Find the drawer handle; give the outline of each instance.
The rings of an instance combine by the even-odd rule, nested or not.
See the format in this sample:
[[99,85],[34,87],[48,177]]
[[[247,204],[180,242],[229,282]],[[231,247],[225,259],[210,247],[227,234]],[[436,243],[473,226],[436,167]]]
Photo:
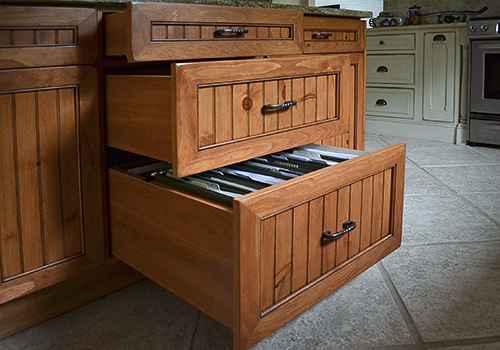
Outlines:
[[262,108],[263,111],[273,110],[277,110],[286,109],[297,105],[297,102],[293,100],[289,100],[291,101],[285,101],[284,103],[275,105],[269,104],[264,105]]
[[343,236],[349,232],[354,230],[356,227],[356,222],[352,221],[347,221],[343,223],[343,230],[340,231],[332,234],[330,230],[328,230],[323,233],[323,237],[326,239],[330,240],[334,240],[338,239]]
[[385,66],[380,66],[377,68],[377,72],[384,72],[382,73],[388,72],[388,68]]
[[378,99],[375,104],[378,106],[386,106],[388,104],[386,100],[382,99]]
[[316,34],[312,34],[312,38],[325,39],[330,37],[333,35],[330,33],[314,33]]
[[215,33],[217,35],[222,35],[226,34],[233,35],[240,35],[247,34],[248,32],[248,30],[242,29],[219,29],[221,30],[216,30]]
[[442,42],[446,41],[446,37],[444,35],[440,34],[437,35],[433,37],[433,41],[437,42],[439,42],[437,41]]

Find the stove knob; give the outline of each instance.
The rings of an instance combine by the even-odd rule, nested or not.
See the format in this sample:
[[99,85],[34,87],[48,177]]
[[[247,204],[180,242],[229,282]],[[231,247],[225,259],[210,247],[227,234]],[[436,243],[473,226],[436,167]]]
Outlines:
[[470,24],[469,31],[472,32],[476,32],[477,28],[478,27],[474,24],[472,24],[471,26]]
[[482,24],[484,25],[481,25],[480,30],[484,32],[488,30],[488,26],[486,24]]

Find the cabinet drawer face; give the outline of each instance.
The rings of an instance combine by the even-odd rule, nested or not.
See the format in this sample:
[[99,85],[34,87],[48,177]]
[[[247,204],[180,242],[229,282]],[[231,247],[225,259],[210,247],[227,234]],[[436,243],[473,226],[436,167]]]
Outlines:
[[415,50],[415,34],[399,34],[397,35],[371,35],[367,36],[367,50],[370,51],[381,50],[379,51],[394,50]]
[[414,84],[414,68],[415,64],[413,55],[367,55],[367,83],[379,83],[402,84]]
[[298,11],[218,6],[182,4],[146,3],[129,3],[127,12],[106,16],[106,55],[128,55],[128,61],[153,61],[207,58],[255,56],[259,55],[296,54],[301,52],[302,13]]
[[367,115],[413,119],[414,93],[412,89],[393,89],[371,88],[367,88],[366,97],[366,105]]
[[[109,171],[110,224],[112,237],[112,251],[118,257],[232,329],[235,334],[236,349],[247,349],[281,327],[397,248],[401,241],[405,148],[402,143],[357,157],[236,198],[230,208],[167,186],[154,180],[147,182],[127,172],[114,170]],[[345,221],[356,221],[356,227],[335,240],[325,240],[324,233],[341,231]],[[331,147],[315,146],[322,149],[338,151]],[[165,267],[180,266],[176,270]]]
[[347,92],[351,91],[350,64],[348,56],[341,55],[300,57],[178,64],[172,67],[173,77],[143,76],[107,76],[107,111],[108,145],[173,163],[175,176],[183,176],[200,172],[281,150],[324,139],[347,132],[350,109],[350,97]]
[[359,20],[338,18],[309,16],[304,16],[304,53],[311,53],[346,52],[360,52],[364,51],[366,35],[366,27],[365,22]]
[[85,63],[94,63],[97,57],[97,18],[95,10],[87,9],[27,7],[15,6],[0,6],[0,69],[66,65]]

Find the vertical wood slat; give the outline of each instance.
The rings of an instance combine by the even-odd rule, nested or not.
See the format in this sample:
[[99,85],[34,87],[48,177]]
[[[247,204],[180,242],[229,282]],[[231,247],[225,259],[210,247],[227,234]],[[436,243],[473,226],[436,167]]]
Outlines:
[[328,93],[329,91],[327,81],[328,83],[328,76],[323,75],[317,77],[317,103],[316,120],[318,121],[327,119],[328,109]]
[[392,200],[391,196],[392,192],[392,173],[393,169],[389,169],[384,171],[383,175],[384,177],[383,193],[382,214],[382,218],[381,237],[385,236],[391,232],[390,228],[391,208],[391,204]]
[[216,26],[207,26],[203,25],[205,26],[201,26],[201,31],[200,35],[202,39],[210,39],[215,37]]
[[18,274],[22,272],[22,261],[20,247],[20,235],[18,223],[18,199],[16,189],[16,157],[14,128],[15,124],[14,118],[15,112],[12,94],[2,94],[0,97],[0,170],[0,214],[0,226],[3,230],[0,230],[0,276],[1,280]]
[[260,27],[257,27],[257,38],[269,38],[270,34],[269,31],[269,27],[262,26],[258,26]]
[[0,46],[4,47],[8,46],[11,46],[11,31],[9,30],[0,30]]
[[309,228],[308,259],[308,282],[310,282],[321,275],[322,269],[322,245],[323,223],[323,197],[319,197],[309,202]]
[[305,106],[304,119],[306,124],[316,121],[316,114],[317,94],[316,77],[306,77],[305,80],[304,92],[305,96]]
[[167,25],[166,25],[157,24],[152,26],[152,39],[155,40],[163,40],[168,39],[168,36]]
[[40,194],[38,170],[38,153],[36,115],[36,99],[35,92],[26,92],[17,94],[15,99],[16,123],[16,144],[18,157],[19,201],[19,206],[21,209],[20,218],[24,272],[38,267],[43,266],[40,206]]
[[[282,102],[288,101],[292,99],[292,83],[290,79],[285,79],[283,80],[279,80],[278,84],[279,96],[279,103],[284,103]],[[282,110],[278,112],[278,128],[283,129],[291,127],[292,121],[292,108],[287,108],[289,109]]]
[[269,32],[269,38],[281,38],[281,28],[279,27],[270,27]]
[[373,193],[373,177],[369,177],[362,181],[362,196],[361,223],[360,232],[361,230],[360,245],[360,249],[362,250],[368,247],[371,243],[372,221],[372,215]]
[[261,294],[261,309],[263,310],[274,304],[275,266],[275,216],[269,217],[271,218],[266,219],[261,222]]
[[56,40],[56,31],[52,29],[48,30],[36,30],[35,33],[35,40],[37,45],[53,45],[57,43]]
[[[272,105],[278,104],[278,81],[274,80],[270,81],[266,81],[264,84],[264,104],[274,104]],[[264,132],[274,131],[278,129],[278,115],[277,111],[273,110],[268,112],[264,113]]]
[[232,90],[233,90],[232,95],[233,103],[232,101],[233,109],[233,139],[237,139],[249,136],[249,121],[247,103],[248,99],[248,84],[234,84]]
[[292,126],[302,125],[305,121],[304,116],[304,109],[305,111],[304,104],[305,104],[304,99],[304,85],[305,81],[304,78],[293,78],[292,81],[292,99],[297,101],[297,105],[292,108]]
[[252,26],[248,27],[243,28],[249,31],[245,35],[243,36],[247,39],[252,39],[257,38],[257,28],[255,26]]
[[327,89],[328,93],[327,108],[327,118],[330,119],[338,118],[338,108],[337,104],[338,98],[337,79],[337,75],[333,74],[327,75]]
[[[334,191],[324,196],[324,231],[330,230],[332,233],[336,231],[337,225],[337,203],[338,191]],[[322,268],[323,274],[334,267],[335,267],[336,257],[335,259],[336,251],[336,245],[335,241],[325,241],[323,244],[323,266]]]
[[57,32],[57,38],[58,44],[74,44],[76,43],[75,32],[74,30],[68,29],[59,29]]
[[[337,215],[337,232],[343,230],[343,223],[349,220],[349,212],[350,190],[350,186],[346,186],[338,190]],[[349,239],[348,235],[346,235],[336,240],[336,266],[347,260],[348,256],[348,251]]]
[[249,83],[249,97],[251,101],[252,105],[249,111],[249,136],[260,134],[264,132],[264,117],[262,113],[261,109],[264,103],[263,97],[264,91],[264,82],[256,82],[252,83]]
[[181,25],[168,25],[167,31],[167,35],[169,39],[183,39],[184,37],[184,27]]
[[201,30],[199,25],[186,25],[185,28],[185,38],[188,39],[197,39],[201,38]]
[[291,32],[289,27],[282,27],[281,30],[281,38],[290,38],[290,32]]
[[356,222],[357,226],[354,230],[349,233],[349,245],[348,258],[349,258],[357,254],[360,250],[360,240],[361,236],[360,232],[362,200],[362,182],[357,182],[352,184],[350,194],[350,207],[349,220]]
[[384,177],[383,173],[379,173],[374,175],[373,188],[373,204],[372,217],[372,221],[371,244],[377,241],[381,238],[382,220],[382,216],[383,194],[383,185]]
[[292,233],[293,215],[292,217],[293,210],[290,209],[276,216],[276,239],[275,248],[276,254],[275,261],[275,300],[278,301],[291,294],[292,278],[291,279],[292,272],[291,270],[292,266]]
[[[57,94],[57,90],[38,91],[39,130],[40,140],[40,161],[41,189],[43,220],[44,244],[46,263],[51,263],[64,258],[63,215],[61,184],[61,167],[59,153],[60,147],[59,110]],[[75,202],[78,203],[78,197]]]
[[232,88],[229,84],[215,87],[215,142],[217,143],[231,140],[233,136],[232,135],[233,126],[232,123]]
[[79,190],[80,186],[79,171],[79,158],[77,126],[78,122],[76,112],[76,92],[73,88],[59,89],[60,131],[60,154],[61,164],[63,217],[65,244],[65,252],[66,256],[72,256],[83,252],[83,233],[81,225],[81,203]]
[[214,95],[214,87],[205,87],[198,90],[198,118],[199,139],[200,147],[211,145],[215,142],[214,133],[214,122],[215,118],[214,113],[215,104]]
[[307,263],[308,255],[309,215],[309,206],[307,202],[294,208],[293,211],[293,231],[292,254],[292,292],[307,284]]

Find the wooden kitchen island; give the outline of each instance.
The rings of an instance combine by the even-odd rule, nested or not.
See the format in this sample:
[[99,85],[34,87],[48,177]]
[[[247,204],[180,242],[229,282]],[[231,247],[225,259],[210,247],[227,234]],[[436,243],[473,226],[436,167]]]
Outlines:
[[[52,1],[45,7],[14,6],[14,2],[3,1],[0,16],[0,187],[2,194],[0,224],[0,314],[2,338],[137,281],[145,275],[234,331],[234,349],[248,349],[396,249],[401,241],[405,145],[395,145],[373,153],[354,152],[358,157],[236,198],[230,203],[221,203],[128,171],[139,163],[161,161],[171,163],[174,177],[186,176],[311,143],[326,149],[364,150],[366,26],[359,18],[370,16],[363,12],[229,1],[200,3],[153,2],[122,2]],[[343,233],[332,240],[324,238],[336,231]]]

